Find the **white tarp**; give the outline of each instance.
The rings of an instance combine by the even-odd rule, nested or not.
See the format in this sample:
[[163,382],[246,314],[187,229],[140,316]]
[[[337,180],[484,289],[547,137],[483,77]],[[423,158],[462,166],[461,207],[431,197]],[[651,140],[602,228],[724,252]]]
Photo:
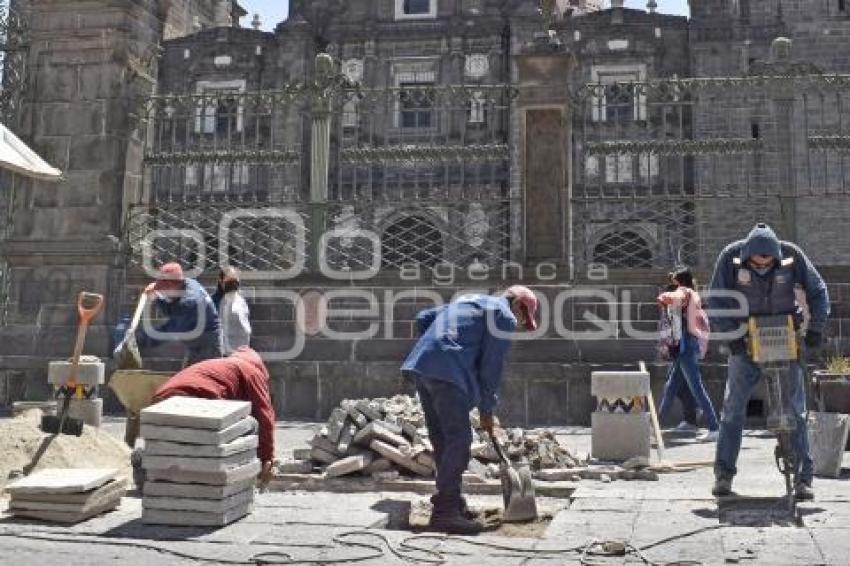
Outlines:
[[8,169],[25,176],[41,180],[56,181],[61,180],[62,171],[51,166],[16,136],[4,125],[0,122],[0,168]]

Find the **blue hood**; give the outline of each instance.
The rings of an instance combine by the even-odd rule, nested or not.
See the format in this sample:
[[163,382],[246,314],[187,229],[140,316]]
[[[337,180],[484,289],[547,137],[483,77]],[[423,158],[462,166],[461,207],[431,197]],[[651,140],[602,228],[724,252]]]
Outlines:
[[755,255],[764,255],[773,257],[778,260],[782,259],[781,243],[773,230],[766,223],[759,223],[750,231],[741,248],[741,259],[744,261]]

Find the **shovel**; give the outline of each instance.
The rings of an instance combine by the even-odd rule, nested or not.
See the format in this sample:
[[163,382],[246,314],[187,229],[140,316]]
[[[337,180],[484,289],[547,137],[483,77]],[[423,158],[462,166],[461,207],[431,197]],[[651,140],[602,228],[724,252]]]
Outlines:
[[538,516],[536,503],[534,486],[530,470],[527,466],[517,468],[512,465],[495,435],[491,434],[490,438],[500,461],[500,476],[505,509],[503,516],[503,522],[522,522],[535,520]]
[[142,360],[135,337],[135,333],[145,309],[147,298],[147,294],[143,293],[140,298],[130,324],[122,341],[116,349],[114,355],[117,369],[125,370],[138,369],[142,369]]
[[57,389],[57,396],[63,396],[63,401],[58,415],[46,415],[42,417],[41,430],[49,434],[65,434],[79,436],[83,433],[83,420],[67,417],[68,410],[71,398],[75,396],[79,399],[85,398],[84,386],[76,381],[87,329],[90,323],[103,307],[104,299],[103,295],[85,292],[81,292],[78,298],[77,306],[79,315],[79,325],[68,378],[64,385]]

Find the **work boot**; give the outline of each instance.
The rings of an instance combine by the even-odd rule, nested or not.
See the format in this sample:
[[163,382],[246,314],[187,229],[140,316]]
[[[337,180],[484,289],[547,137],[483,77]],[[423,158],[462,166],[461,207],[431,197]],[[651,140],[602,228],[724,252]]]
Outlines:
[[718,476],[715,481],[712,491],[712,495],[716,497],[721,497],[731,495],[732,491],[732,478],[724,476]]
[[814,492],[811,484],[811,480],[801,480],[796,483],[794,488],[795,498],[800,501],[808,501],[814,499]]
[[482,525],[476,521],[468,519],[459,513],[453,514],[445,514],[439,513],[437,514],[432,514],[429,524],[429,529],[435,531],[458,535],[472,535],[479,534],[482,530]]

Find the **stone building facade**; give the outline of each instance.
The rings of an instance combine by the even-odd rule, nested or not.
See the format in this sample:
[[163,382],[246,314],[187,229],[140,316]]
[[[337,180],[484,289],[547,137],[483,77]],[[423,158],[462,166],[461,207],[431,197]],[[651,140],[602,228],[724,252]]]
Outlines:
[[[516,280],[536,285],[556,312],[537,340],[516,344],[504,394],[507,420],[522,423],[582,423],[588,418],[590,364],[625,364],[652,357],[652,339],[629,338],[631,329],[654,330],[656,284],[673,264],[687,261],[706,274],[720,245],[742,235],[758,218],[776,224],[784,237],[797,239],[829,276],[835,301],[832,336],[843,339],[850,309],[850,251],[840,221],[849,210],[850,83],[810,77],[850,72],[850,14],[842,0],[828,0],[810,8],[791,0],[691,0],[691,19],[635,9],[607,8],[592,0],[555,2],[548,33],[533,0],[296,0],[273,33],[237,26],[239,7],[221,0],[86,2],[30,0],[33,87],[23,135],[69,179],[60,189],[38,183],[17,188],[13,230],[4,248],[11,278],[7,323],[0,331],[0,401],[46,395],[45,361],[69,353],[75,316],[70,300],[81,289],[105,292],[110,308],[90,336],[93,351],[105,355],[111,344],[110,329],[144,282],[134,230],[193,230],[200,235],[188,247],[178,241],[159,247],[156,261],[177,256],[192,265],[201,246],[213,254],[202,277],[209,283],[224,219],[234,226],[227,255],[247,272],[283,270],[296,266],[298,245],[311,249],[328,232],[326,261],[338,273],[353,273],[369,264],[370,244],[381,247],[379,272],[365,281],[349,276],[343,284],[317,275],[312,254],[297,278],[247,283],[258,350],[281,352],[302,341],[297,357],[270,361],[278,411],[283,417],[320,418],[341,398],[399,391],[398,362],[412,344],[416,310],[465,288],[493,290]],[[356,293],[326,300],[339,311],[326,317],[338,334],[299,335],[298,296],[321,300],[342,286]],[[591,312],[612,323],[610,335],[589,340],[565,339],[559,329],[593,329]],[[596,296],[563,297],[563,292],[589,282],[616,298],[613,309]],[[348,338],[338,333],[373,327],[361,314],[374,308],[383,316],[368,338]],[[713,357],[707,371],[712,395],[722,395],[722,359]],[[174,368],[168,354],[148,359],[154,369]],[[426,275],[409,280],[401,276],[409,263],[425,269]],[[279,211],[306,228],[302,234],[276,219]],[[437,265],[459,266],[462,276],[441,277]],[[766,74],[783,78],[771,84],[752,79]],[[599,266],[608,267],[606,280],[591,276]],[[248,209],[252,216],[234,220],[234,211]],[[366,291],[380,297],[376,305],[363,298]]]

